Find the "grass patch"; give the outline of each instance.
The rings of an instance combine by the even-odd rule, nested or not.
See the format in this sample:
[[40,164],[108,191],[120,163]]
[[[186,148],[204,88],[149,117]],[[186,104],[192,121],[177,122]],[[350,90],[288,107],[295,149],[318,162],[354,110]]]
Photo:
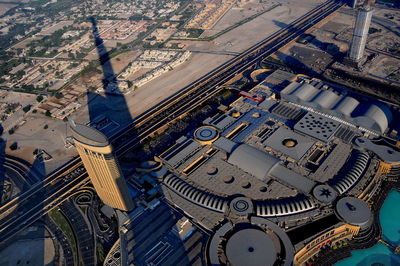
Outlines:
[[267,57],[266,61],[267,61],[279,64],[284,65],[284,62],[279,59],[274,58],[270,56],[268,57]]
[[68,222],[64,216],[59,210],[55,209],[50,212],[49,211],[49,215],[54,222],[61,229],[65,235],[72,249],[74,260],[75,262],[78,261],[77,254],[77,249],[76,240],[72,229]]
[[198,38],[204,31],[203,29],[191,28],[187,29],[186,28],[186,32],[188,33],[188,38]]

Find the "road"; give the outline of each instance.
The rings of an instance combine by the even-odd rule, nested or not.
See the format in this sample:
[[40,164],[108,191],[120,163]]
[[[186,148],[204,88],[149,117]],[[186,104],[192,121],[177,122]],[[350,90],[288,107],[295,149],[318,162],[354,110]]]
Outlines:
[[[243,52],[239,55],[195,81],[174,95],[168,98],[162,103],[142,114],[124,129],[110,137],[117,155],[120,156],[138,144],[160,128],[200,105],[221,90],[224,84],[240,73],[254,66],[261,60],[269,56],[296,38],[341,7],[342,3],[327,1],[309,12],[286,27],[278,31],[266,39]],[[89,178],[79,158],[75,158],[52,173],[41,182],[0,208],[0,244],[4,242],[15,234],[28,226],[68,198],[75,189],[89,182]]]

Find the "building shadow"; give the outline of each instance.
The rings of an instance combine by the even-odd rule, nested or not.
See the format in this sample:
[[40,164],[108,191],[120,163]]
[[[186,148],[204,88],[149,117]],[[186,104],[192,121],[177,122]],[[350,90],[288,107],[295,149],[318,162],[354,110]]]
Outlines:
[[[1,204],[2,210],[2,214],[0,222],[0,265],[45,265],[46,260],[55,262],[60,255],[60,251],[57,240],[54,237],[53,230],[49,229],[43,219],[38,219],[44,215],[46,208],[46,192],[40,182],[44,175],[45,167],[42,157],[38,156],[30,166],[26,161],[19,158],[11,156],[5,154],[6,141],[2,139],[0,157],[1,155],[1,173],[2,185],[7,178],[8,180],[7,185],[12,184],[6,201]],[[21,195],[29,189],[41,191],[27,200],[23,200]]]
[[0,206],[1,206],[3,201],[3,197],[5,186],[4,188],[5,176],[5,165],[4,167],[5,160],[5,156],[6,140],[5,140],[1,137],[3,133],[3,128],[1,124],[0,126]]
[[321,50],[326,52],[336,59],[334,60],[341,60],[345,55],[344,53],[340,52],[340,48],[336,44],[327,42],[323,42],[319,40],[316,38],[315,38],[309,42]]
[[98,92],[94,92],[89,90],[87,91],[88,107],[90,126],[94,127],[102,132],[109,137],[126,125],[132,122],[132,120],[126,100],[123,93],[120,88],[117,77],[112,65],[110,55],[100,34],[95,18],[91,17],[89,19],[92,25],[92,32],[98,56],[98,61],[101,67],[103,75],[101,86],[102,87],[97,89]]
[[[319,40],[316,36],[309,34],[303,34],[297,39],[304,39],[308,38],[310,39],[306,43],[302,43],[305,44],[310,43],[319,49],[326,52],[338,60],[342,58],[343,58],[344,54],[340,52],[340,49],[336,44],[327,42],[323,42]],[[272,20],[274,24],[281,28],[288,28],[288,30],[292,31],[296,31],[297,29],[298,28],[291,26],[293,25],[287,24],[276,20]]]
[[305,74],[310,76],[311,77],[320,77],[321,75],[317,72],[302,62],[298,59],[292,56],[284,54],[284,53],[278,51],[274,54],[276,54],[278,58],[282,61],[291,69],[296,73],[299,74]]
[[[163,201],[162,191],[156,181],[141,185],[133,184],[136,173],[133,169],[138,162],[133,162],[128,158],[124,158],[121,168],[127,183],[128,189],[135,203],[135,208],[130,212],[122,212],[118,211],[119,215],[114,217],[118,217],[119,225],[117,229],[121,245],[118,250],[113,253],[112,258],[121,260],[119,265],[172,265],[191,265],[187,255],[188,251],[185,247],[185,239],[181,239],[177,233],[181,230],[176,226],[182,216]],[[121,89],[111,61],[111,57],[103,40],[95,18],[91,16],[89,20],[92,25],[92,32],[98,55],[98,61],[103,72],[102,87],[95,92],[88,91],[89,126],[96,128],[110,138],[115,152],[118,156],[119,147],[127,141],[138,138],[139,134],[132,124],[133,120],[128,107],[127,102]],[[93,211],[101,215],[107,215],[107,206]],[[103,237],[102,244],[103,248],[111,247],[114,245],[105,242]],[[101,244],[95,232],[96,245]],[[104,249],[106,254],[110,251]],[[120,155],[117,161],[121,161]]]
[[277,20],[272,20],[273,23],[277,26],[281,28],[286,28],[290,27],[290,24],[285,23]]

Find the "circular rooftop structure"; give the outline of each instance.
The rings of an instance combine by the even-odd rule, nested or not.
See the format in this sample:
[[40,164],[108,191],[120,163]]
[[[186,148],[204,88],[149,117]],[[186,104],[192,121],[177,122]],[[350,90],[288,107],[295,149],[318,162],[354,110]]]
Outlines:
[[358,198],[352,197],[344,197],[337,202],[336,207],[336,211],[339,217],[345,222],[349,224],[359,226],[363,228],[368,227],[372,219],[372,215],[371,211],[366,203],[362,200]]
[[296,140],[291,138],[286,138],[288,139],[284,139],[282,142],[283,145],[289,148],[294,147],[298,144]]
[[337,192],[330,186],[325,184],[321,185],[317,185],[313,190],[313,196],[318,200],[325,203],[330,203],[334,201],[335,200],[337,196]]
[[239,216],[246,216],[253,213],[253,204],[251,200],[247,198],[243,197],[239,197],[232,200],[229,205],[230,210],[235,214]]
[[233,265],[254,265],[254,266],[258,265],[262,266],[269,265],[273,265],[276,260],[278,251],[280,247],[279,241],[275,241],[270,235],[261,230],[250,228],[241,230],[235,233],[227,240],[226,249],[226,255],[229,262]]
[[[214,234],[210,239],[208,246],[208,254],[209,264],[213,265],[254,266],[284,265],[287,266],[292,265],[294,254],[294,249],[287,234],[276,224],[266,219],[258,217],[252,217],[249,222],[234,224],[228,222],[222,225]],[[240,203],[241,197],[235,199]],[[235,201],[233,200],[231,204]]]
[[195,139],[202,144],[207,145],[205,144],[210,144],[215,141],[218,137],[219,136],[218,132],[214,127],[210,126],[202,126],[195,131],[194,136]]

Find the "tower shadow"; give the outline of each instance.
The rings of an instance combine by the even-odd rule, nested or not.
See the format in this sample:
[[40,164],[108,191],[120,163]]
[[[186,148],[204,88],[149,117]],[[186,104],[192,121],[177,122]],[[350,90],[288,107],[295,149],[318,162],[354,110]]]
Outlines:
[[100,93],[89,91],[87,93],[88,108],[90,125],[91,126],[99,130],[109,137],[119,130],[125,125],[129,124],[132,120],[126,100],[121,90],[118,82],[116,73],[114,71],[111,61],[110,55],[100,34],[95,18],[91,17],[89,19],[92,25],[92,32],[98,56],[98,61],[101,67],[103,75],[101,87],[96,90],[102,92]]
[[[117,230],[119,237],[120,245],[118,250],[113,251],[112,259],[119,260],[119,265],[145,265],[153,262],[157,265],[191,265],[187,255],[189,251],[185,246],[186,239],[181,239],[177,232],[181,231],[176,224],[183,216],[167,204],[163,199],[162,191],[156,181],[142,186],[132,181],[138,176],[134,168],[139,162],[134,159],[124,158],[121,169],[127,182],[128,189],[135,203],[135,208],[130,212],[114,211],[114,215],[119,221]],[[134,139],[138,137],[138,132],[130,126],[128,133],[120,131],[133,122],[131,115],[125,98],[113,68],[110,55],[102,38],[95,18],[90,16],[89,20],[92,25],[92,32],[98,56],[98,61],[103,72],[102,87],[95,92],[87,91],[90,126],[96,128],[112,140],[114,151],[118,150],[118,146],[129,139]],[[107,243],[103,238],[102,243],[103,248],[112,248],[114,243]],[[102,208],[93,210],[101,215],[106,215],[107,211]],[[150,191],[157,191],[157,196],[149,196]],[[97,243],[99,238],[98,234],[94,233]],[[104,250],[106,254],[110,250]],[[117,239],[109,238],[115,241]]]

